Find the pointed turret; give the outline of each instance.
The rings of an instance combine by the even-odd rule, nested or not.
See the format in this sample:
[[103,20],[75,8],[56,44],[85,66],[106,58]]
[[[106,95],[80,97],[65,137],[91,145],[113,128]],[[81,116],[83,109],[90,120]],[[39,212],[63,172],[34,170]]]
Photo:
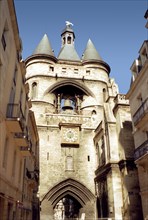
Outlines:
[[71,27],[73,24],[67,21],[66,22],[66,27],[62,32],[61,36],[62,40],[62,44],[60,52],[59,51],[58,59],[65,60],[80,61],[80,59],[75,49],[74,44],[75,35],[73,29]]
[[109,75],[110,71],[110,67],[107,63],[103,61],[101,57],[97,51],[94,45],[90,39],[89,39],[87,43],[86,47],[82,56],[82,61],[83,65],[87,65],[87,68],[90,64],[91,68],[93,64],[94,65],[100,66],[105,70],[106,70]]
[[51,45],[48,38],[46,34],[45,34],[36,48],[33,53],[33,55],[42,54],[53,56],[54,56],[54,53],[51,47]]
[[83,61],[88,60],[100,60],[98,61],[102,60],[102,59],[98,53],[94,45],[90,39],[88,41],[82,57],[82,59]]

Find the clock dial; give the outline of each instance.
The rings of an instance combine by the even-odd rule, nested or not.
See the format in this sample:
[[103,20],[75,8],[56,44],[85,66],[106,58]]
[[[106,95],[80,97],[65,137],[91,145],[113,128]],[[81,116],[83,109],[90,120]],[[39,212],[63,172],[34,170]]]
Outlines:
[[69,143],[76,142],[78,139],[78,134],[76,130],[71,128],[68,128],[64,130],[64,132],[63,137],[66,142],[71,142]]

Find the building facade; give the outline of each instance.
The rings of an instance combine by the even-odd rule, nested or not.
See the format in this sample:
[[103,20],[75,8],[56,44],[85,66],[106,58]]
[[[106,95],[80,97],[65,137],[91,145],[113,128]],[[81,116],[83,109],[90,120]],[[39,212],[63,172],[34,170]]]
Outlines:
[[[133,131],[135,146],[135,162],[138,168],[138,172],[140,185],[140,196],[141,194],[143,213],[144,219],[148,219],[148,164],[148,40],[145,40],[142,45],[139,51],[139,55],[138,57],[133,63],[131,67],[132,75],[132,79],[130,88],[127,94],[127,98],[129,99],[132,117],[133,125]],[[148,9],[145,14],[145,18],[148,19]],[[147,21],[146,28],[148,28],[148,23]]]
[[32,109],[35,114],[40,143],[40,188],[39,192],[41,205],[41,209],[40,216],[41,220],[57,219],[94,219],[101,218],[124,219],[130,219],[137,220],[142,219],[141,204],[139,193],[139,185],[137,171],[134,161],[134,143],[132,135],[132,125],[129,104],[124,95],[119,94],[118,87],[114,80],[109,77],[110,72],[110,68],[108,64],[102,60],[91,40],[89,39],[81,59],[75,49],[75,35],[70,22],[66,22],[66,26],[61,35],[62,46],[58,56],[55,56],[47,35],[44,35],[42,39],[31,56],[26,59],[26,79],[30,89],[29,96],[32,102]]
[[39,182],[39,158],[38,143],[39,141],[34,114],[30,109],[31,103],[28,98],[29,87],[25,82],[25,75],[26,71],[24,62],[21,57],[22,47],[21,41],[19,36],[19,32],[13,0],[2,0],[0,3],[0,219],[5,220],[16,219],[18,220],[39,219],[39,201],[37,197],[37,194]]

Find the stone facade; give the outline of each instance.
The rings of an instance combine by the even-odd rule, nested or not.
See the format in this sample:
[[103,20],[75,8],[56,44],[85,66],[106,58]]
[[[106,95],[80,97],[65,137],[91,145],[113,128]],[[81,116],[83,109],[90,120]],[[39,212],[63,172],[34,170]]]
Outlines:
[[38,144],[39,140],[34,115],[34,113],[30,110],[31,104],[28,99],[28,94],[29,88],[27,84],[25,84],[25,65],[21,58],[22,47],[17,22],[13,0],[1,0],[0,3],[0,74],[0,219],[4,220],[13,219],[21,220],[22,219],[39,219],[39,201],[37,196],[39,181],[39,153]]
[[69,219],[70,217],[74,219],[93,219],[100,218],[131,219],[137,220],[141,219],[141,214],[137,173],[137,168],[135,167],[133,154],[134,150],[134,144],[132,134],[132,127],[129,104],[124,95],[119,94],[118,87],[114,80],[109,77],[110,67],[101,58],[90,39],[88,42],[81,60],[77,54],[74,47],[74,42],[75,36],[70,24],[67,24],[61,35],[62,43],[62,48],[57,58],[55,57],[49,41],[47,35],[44,36],[32,55],[26,59],[26,79],[30,89],[29,96],[32,102],[32,110],[34,111],[39,134],[40,146],[40,188],[39,192],[41,204],[41,220],[58,219]]
[[[148,41],[144,41],[139,51],[139,55],[138,57],[133,63],[131,67],[132,75],[132,79],[130,88],[127,94],[127,98],[129,98],[132,117],[133,125],[133,131],[135,146],[135,153],[134,151],[135,158],[135,162],[138,168],[138,172],[140,185],[140,195],[142,200],[142,204],[143,212],[144,219],[148,219],[148,183],[147,185],[148,179]],[[145,18],[148,19],[148,10],[145,14]],[[148,28],[148,22],[147,20],[146,28]]]

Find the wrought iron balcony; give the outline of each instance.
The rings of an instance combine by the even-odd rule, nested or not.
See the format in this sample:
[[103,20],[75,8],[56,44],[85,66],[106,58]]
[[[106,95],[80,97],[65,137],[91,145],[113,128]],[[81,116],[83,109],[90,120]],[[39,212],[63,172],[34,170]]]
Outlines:
[[22,133],[24,128],[25,120],[25,118],[22,111],[21,104],[10,103],[7,105],[6,122],[6,123],[10,131],[10,132],[17,133]]
[[134,154],[135,160],[136,160],[140,159],[148,154],[148,140],[145,141],[145,142],[136,149],[135,148],[135,153]]
[[134,115],[133,116],[133,121],[135,126],[139,127],[147,121],[148,121],[148,98],[147,98],[138,109]]

